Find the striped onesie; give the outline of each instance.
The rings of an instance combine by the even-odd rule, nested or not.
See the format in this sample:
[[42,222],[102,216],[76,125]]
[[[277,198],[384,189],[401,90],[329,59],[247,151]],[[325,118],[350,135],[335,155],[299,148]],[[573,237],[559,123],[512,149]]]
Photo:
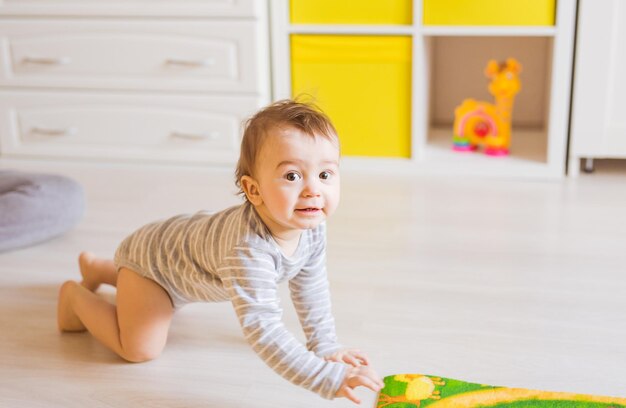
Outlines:
[[[246,339],[255,351],[273,370],[286,379],[328,399],[333,398],[344,378],[346,367],[341,363],[326,361],[322,358],[341,348],[337,342],[325,266],[325,224],[303,232],[295,252],[291,257],[286,257],[250,203],[246,202],[215,214],[201,212],[191,215],[182,215],[144,226],[125,239],[116,251],[115,262],[117,268],[125,267],[160,284],[168,293],[176,309],[190,302],[208,302],[231,301]],[[292,300],[307,339],[306,349],[282,324],[282,312],[278,295],[278,283],[288,280]]]

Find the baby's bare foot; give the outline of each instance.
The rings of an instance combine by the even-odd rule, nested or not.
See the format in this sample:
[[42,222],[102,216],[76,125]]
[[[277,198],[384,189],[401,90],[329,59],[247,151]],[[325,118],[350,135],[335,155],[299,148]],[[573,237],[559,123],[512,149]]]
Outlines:
[[58,329],[63,332],[76,332],[85,331],[86,329],[78,317],[74,312],[71,306],[71,295],[73,290],[77,288],[77,283],[73,281],[66,281],[61,287],[59,293],[57,315]]
[[89,252],[82,252],[79,256],[79,265],[80,271],[82,278],[81,284],[89,290],[93,292],[97,290],[100,285],[100,282],[94,270],[91,266],[91,264],[95,258],[93,254]]

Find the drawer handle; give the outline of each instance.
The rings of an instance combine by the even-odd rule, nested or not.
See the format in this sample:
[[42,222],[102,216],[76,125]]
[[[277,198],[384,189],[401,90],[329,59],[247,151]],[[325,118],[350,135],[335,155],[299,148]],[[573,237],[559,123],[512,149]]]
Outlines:
[[72,127],[64,129],[45,128],[39,127],[33,127],[31,130],[32,133],[38,134],[46,136],[71,136],[76,134],[76,128]]
[[22,61],[27,64],[51,65],[68,65],[72,60],[68,57],[48,58],[44,57],[24,57]]
[[170,136],[177,139],[194,140],[208,140],[212,141],[217,139],[219,136],[219,132],[215,131],[210,132],[206,133],[189,133],[173,131]]
[[173,59],[167,59],[166,62],[167,65],[173,65],[189,67],[209,67],[215,65],[216,61],[214,58],[205,58],[207,59],[195,60]]

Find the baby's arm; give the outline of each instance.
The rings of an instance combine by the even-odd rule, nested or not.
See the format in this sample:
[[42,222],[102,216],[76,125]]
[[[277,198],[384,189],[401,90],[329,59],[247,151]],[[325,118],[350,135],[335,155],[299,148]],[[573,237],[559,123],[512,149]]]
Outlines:
[[[309,309],[300,309],[302,299],[307,297],[298,292],[295,295],[292,288],[292,297],[308,340],[307,345],[326,360],[350,365],[345,375],[342,383],[334,397],[345,397],[359,405],[361,401],[352,390],[357,387],[364,386],[377,393],[384,385],[382,380],[370,365],[370,361],[366,354],[357,349],[341,348],[336,341],[334,321],[330,311],[330,300],[317,303],[328,306]],[[313,290],[311,298],[324,299],[324,296],[318,295]],[[309,326],[314,321],[320,322],[318,326]],[[329,297],[328,290],[325,295]]]
[[312,245],[312,253],[307,263],[298,274],[289,281],[290,295],[307,340],[307,348],[319,356],[326,357],[338,352],[342,347],[337,340],[335,322],[331,308],[331,299],[326,269],[326,255],[325,226],[321,225],[317,232],[315,241]]
[[342,383],[335,395],[337,397],[345,397],[358,404],[361,402],[352,390],[357,387],[363,386],[377,392],[385,385],[370,365],[370,361],[366,354],[359,350],[355,349],[342,348],[337,341],[335,324],[331,309],[330,293],[326,271],[325,238],[322,234],[323,239],[319,241],[309,261],[298,275],[290,280],[289,285],[292,299],[307,339],[307,347],[326,360],[350,365],[345,375]]
[[282,312],[278,295],[276,277],[276,264],[272,256],[262,249],[242,248],[237,247],[224,258],[224,262],[218,269],[224,288],[229,294],[246,339],[253,349],[266,364],[285,379],[329,399],[335,397],[345,378],[347,365],[332,361],[326,361],[308,350],[287,330],[282,321]]

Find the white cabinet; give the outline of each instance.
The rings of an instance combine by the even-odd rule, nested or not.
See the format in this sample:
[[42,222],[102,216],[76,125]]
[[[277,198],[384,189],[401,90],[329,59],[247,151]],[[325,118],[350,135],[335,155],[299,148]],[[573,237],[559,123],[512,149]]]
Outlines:
[[63,158],[193,163],[234,163],[237,158],[242,121],[270,100],[269,77],[269,43],[267,31],[267,4],[263,1],[220,1],[152,2],[139,0],[120,2],[103,7],[100,1],[71,2],[67,1],[8,1],[0,2],[0,155],[6,157]]
[[626,96],[626,77],[623,70],[626,65],[626,3],[621,0],[605,0],[600,2],[587,0],[580,0],[579,5],[575,76],[573,94],[572,121],[569,161],[570,174],[578,175],[582,159],[607,158],[626,158],[626,104],[623,98]]

